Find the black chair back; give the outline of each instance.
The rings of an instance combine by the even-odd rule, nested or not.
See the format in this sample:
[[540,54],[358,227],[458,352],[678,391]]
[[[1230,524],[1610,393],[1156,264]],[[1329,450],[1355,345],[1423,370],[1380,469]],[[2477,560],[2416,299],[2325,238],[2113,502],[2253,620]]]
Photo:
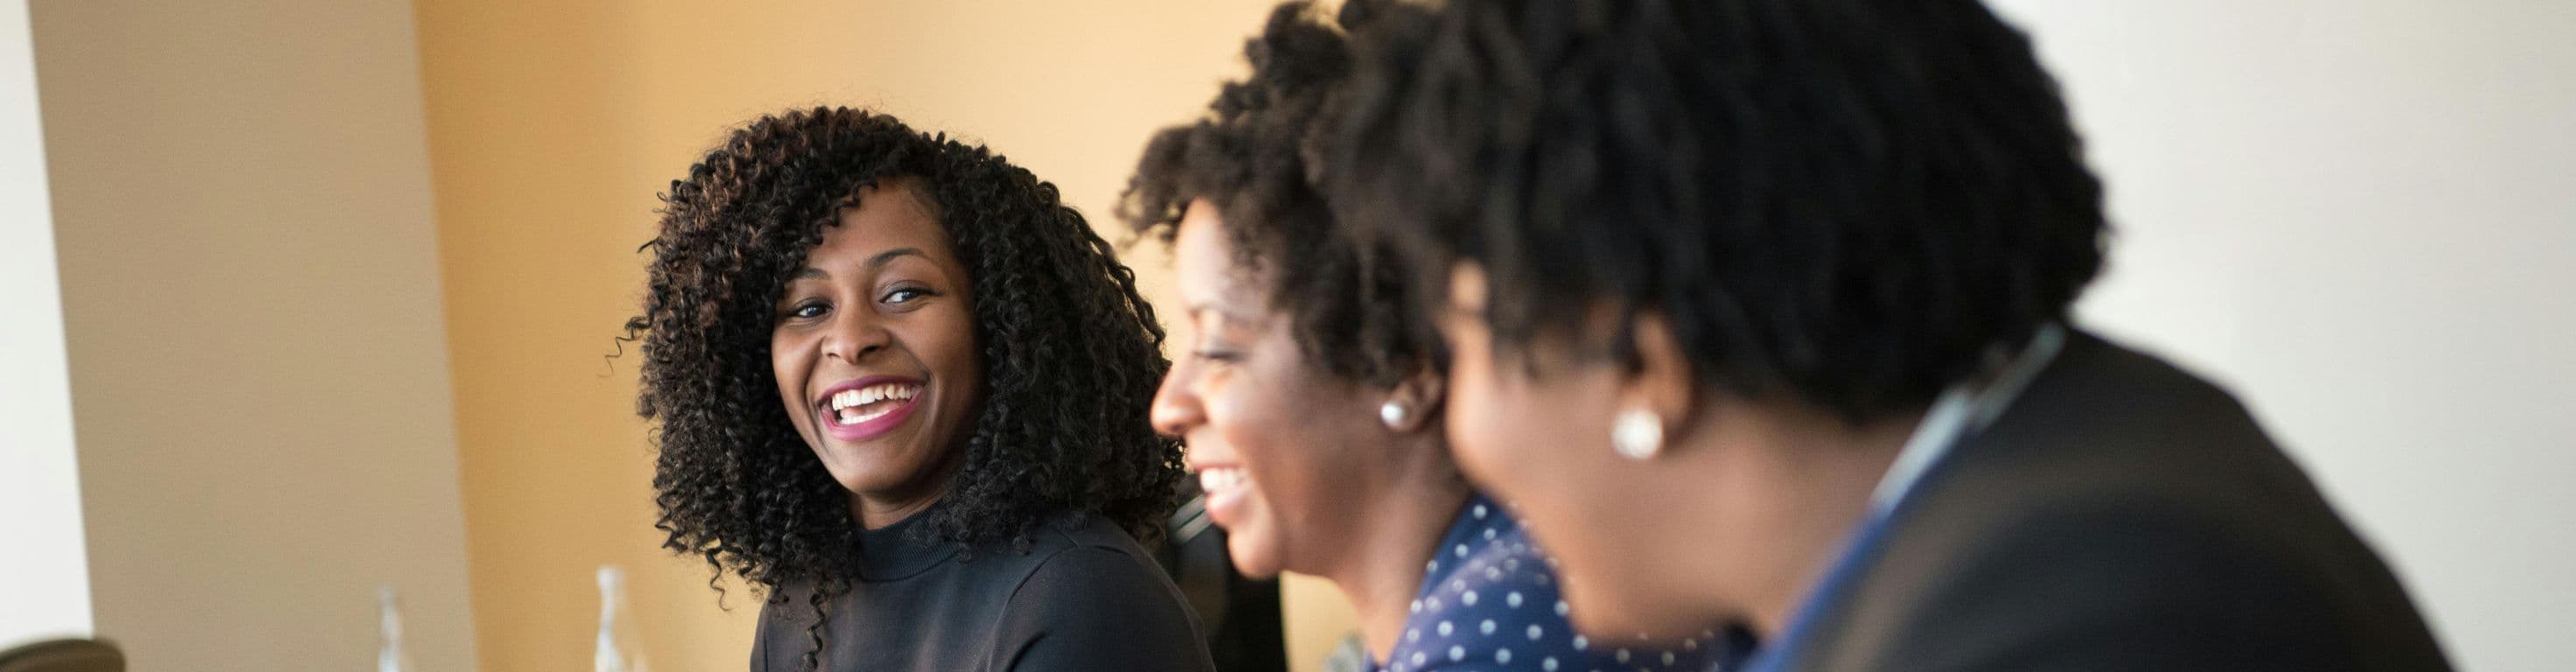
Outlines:
[[0,672],[124,672],[125,661],[121,651],[112,644],[103,641],[84,639],[55,639],[35,642],[0,651]]

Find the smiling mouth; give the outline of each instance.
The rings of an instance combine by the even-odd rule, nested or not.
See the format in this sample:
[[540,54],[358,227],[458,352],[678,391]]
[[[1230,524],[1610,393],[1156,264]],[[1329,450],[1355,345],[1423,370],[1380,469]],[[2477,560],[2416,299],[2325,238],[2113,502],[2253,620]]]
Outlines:
[[832,392],[817,411],[828,432],[837,438],[854,441],[875,437],[893,429],[909,416],[924,385],[917,381],[894,380],[874,382],[866,381]]
[[1243,510],[1250,483],[1243,469],[1238,466],[1208,466],[1197,469],[1197,475],[1202,490],[1209,519],[1221,526],[1231,529],[1242,522]]
[[833,395],[828,404],[828,409],[833,412],[836,424],[857,424],[880,418],[892,412],[915,397],[921,388],[918,384],[900,383],[883,383],[862,388],[845,390]]

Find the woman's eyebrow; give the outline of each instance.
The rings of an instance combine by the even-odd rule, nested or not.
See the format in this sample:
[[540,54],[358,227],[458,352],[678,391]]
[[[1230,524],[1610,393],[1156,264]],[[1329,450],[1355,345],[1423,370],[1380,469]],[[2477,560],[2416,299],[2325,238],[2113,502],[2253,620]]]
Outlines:
[[1213,302],[1190,303],[1185,306],[1186,313],[1194,320],[1204,319],[1205,315],[1214,315],[1223,323],[1234,326],[1243,327],[1257,326],[1254,321],[1229,310],[1224,305]]
[[[880,268],[899,257],[910,256],[928,259],[927,255],[920,248],[904,247],[881,252],[871,256],[863,263],[870,268]],[[829,273],[818,267],[807,266],[798,271],[793,279],[829,279]]]
[[866,265],[871,268],[882,267],[896,258],[904,256],[913,256],[927,259],[927,255],[920,248],[908,247],[903,247],[880,252],[868,258]]

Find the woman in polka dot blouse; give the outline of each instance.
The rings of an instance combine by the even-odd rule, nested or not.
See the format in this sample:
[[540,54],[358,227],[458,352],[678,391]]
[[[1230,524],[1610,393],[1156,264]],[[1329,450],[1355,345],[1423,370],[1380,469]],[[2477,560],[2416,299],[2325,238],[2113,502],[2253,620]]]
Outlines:
[[[1227,530],[1230,558],[1245,575],[1262,577],[1289,570],[1328,579],[1351,601],[1360,616],[1361,636],[1376,667],[1393,672],[1428,670],[1707,670],[1716,633],[1665,648],[1586,640],[1571,629],[1546,558],[1502,509],[1475,492],[1453,466],[1439,422],[1445,354],[1430,327],[1412,316],[1405,284],[1390,271],[1362,272],[1362,251],[1341,232],[1307,178],[1300,151],[1324,95],[1343,80],[1350,60],[1339,31],[1302,2],[1275,9],[1263,35],[1246,45],[1254,70],[1247,80],[1227,84],[1202,121],[1161,131],[1150,143],[1119,210],[1137,232],[1171,244],[1184,316],[1175,331],[1180,355],[1155,398],[1151,417],[1157,429],[1186,439],[1188,461],[1204,486],[1208,518]],[[1394,11],[1359,0],[1343,5],[1342,19]]]

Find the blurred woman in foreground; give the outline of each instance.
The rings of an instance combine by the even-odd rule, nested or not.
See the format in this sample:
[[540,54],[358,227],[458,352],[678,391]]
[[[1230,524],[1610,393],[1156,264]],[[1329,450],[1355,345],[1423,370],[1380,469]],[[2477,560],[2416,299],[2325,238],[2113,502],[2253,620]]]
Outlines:
[[1523,505],[1529,527],[1559,555],[1576,621],[1585,631],[1685,638],[1710,619],[1747,619],[1765,642],[1756,670],[2439,670],[2448,666],[2402,587],[2230,395],[2200,378],[2070,325],[2070,306],[2103,263],[2103,199],[2056,89],[2025,37],[1973,0],[1712,0],[1600,3],[1451,0],[1425,21],[1373,26],[1330,154],[1336,206],[1345,219],[1402,242],[1411,266],[1448,297],[1439,319],[1453,353],[1448,428],[1465,472]]

